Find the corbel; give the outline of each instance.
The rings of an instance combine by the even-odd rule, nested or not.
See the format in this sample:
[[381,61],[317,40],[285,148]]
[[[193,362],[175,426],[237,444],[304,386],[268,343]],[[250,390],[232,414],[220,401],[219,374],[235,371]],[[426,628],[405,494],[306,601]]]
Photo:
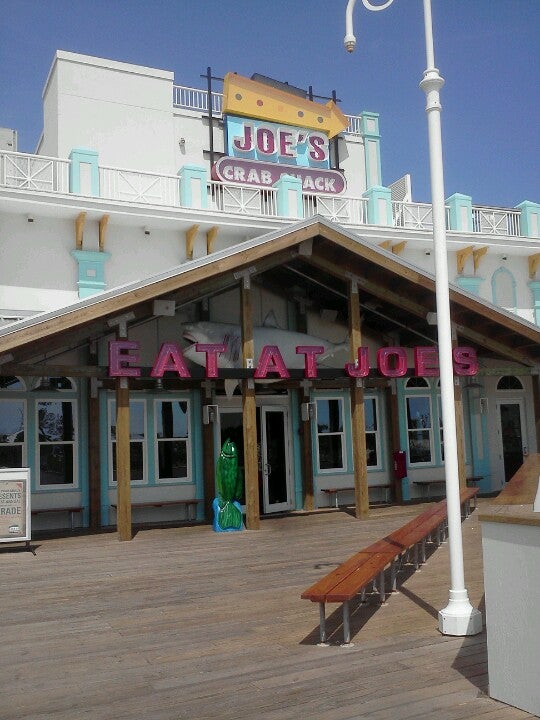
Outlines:
[[474,273],[476,273],[480,265],[480,263],[483,258],[487,253],[489,248],[486,246],[473,251],[473,257]]
[[465,265],[467,261],[474,251],[474,246],[469,246],[461,250],[457,251],[456,255],[457,257],[457,271],[460,276],[463,273]]
[[391,241],[389,240],[387,240],[380,243],[379,242],[379,247],[380,247],[386,250],[390,250],[391,248]]
[[82,250],[83,244],[83,234],[86,217],[86,212],[80,212],[75,221],[75,230],[76,250]]
[[104,253],[105,247],[105,239],[107,227],[109,219],[109,215],[105,213],[102,217],[99,222],[99,251]]
[[397,255],[401,255],[401,254],[406,246],[407,242],[406,241],[402,241],[392,246],[391,249],[392,253],[393,253]]
[[207,242],[207,254],[212,254],[214,250],[214,242],[219,230],[218,226],[213,226],[208,230],[206,234]]
[[188,229],[185,234],[186,244],[186,256],[188,260],[193,260],[193,249],[195,237],[199,229],[199,225],[195,224]]
[[531,280],[535,278],[537,270],[540,264],[540,253],[536,253],[528,257],[529,277]]

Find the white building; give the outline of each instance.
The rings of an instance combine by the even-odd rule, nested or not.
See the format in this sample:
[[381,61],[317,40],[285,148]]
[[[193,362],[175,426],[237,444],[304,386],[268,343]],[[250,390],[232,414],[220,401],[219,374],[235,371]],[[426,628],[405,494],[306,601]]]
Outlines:
[[[33,510],[60,510],[35,516],[38,527],[60,527],[70,520],[66,508],[78,508],[70,519],[95,526],[116,523],[117,491],[116,448],[123,447],[118,469],[130,475],[134,520],[177,520],[180,501],[201,501],[183,509],[210,518],[215,460],[227,435],[239,444],[246,481],[245,501],[248,525],[257,527],[259,515],[355,500],[359,516],[367,514],[368,488],[370,500],[413,499],[430,490],[419,482],[444,478],[444,455],[438,383],[432,355],[415,356],[414,347],[435,346],[434,303],[431,206],[412,202],[409,176],[387,186],[383,180],[384,148],[374,111],[348,116],[274,81],[227,76],[224,87],[211,92],[178,86],[171,72],[58,51],[43,92],[44,129],[35,155],[13,151],[16,135],[10,130],[0,134],[0,313],[4,326],[0,331],[0,466],[30,466]],[[476,477],[482,492],[497,492],[538,444],[540,405],[538,374],[540,307],[540,204],[525,199],[517,208],[477,207],[471,198],[455,192],[448,199],[448,253],[455,346],[471,348],[479,361],[455,362],[461,478]],[[179,376],[174,354],[159,356],[161,343],[181,344],[186,323],[198,323],[188,336],[206,344],[228,339],[226,353],[184,352],[190,378]],[[343,367],[354,358],[362,368],[358,346],[369,348],[369,375],[353,380]],[[116,406],[124,402],[129,394],[130,437],[117,438]],[[243,326],[233,359],[234,331],[221,325],[213,337],[200,321]],[[405,463],[403,480],[394,481],[394,452]],[[218,378],[198,367],[213,356],[218,366]],[[297,344],[325,349],[294,353]],[[137,346],[111,346],[115,336]],[[131,354],[131,361],[114,356],[115,348]],[[253,382],[253,367],[264,368],[263,376]]]

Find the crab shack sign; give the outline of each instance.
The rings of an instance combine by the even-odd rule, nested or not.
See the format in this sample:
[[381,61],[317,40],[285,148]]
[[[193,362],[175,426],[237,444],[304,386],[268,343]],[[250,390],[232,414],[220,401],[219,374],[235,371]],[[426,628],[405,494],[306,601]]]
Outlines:
[[330,168],[330,139],[347,126],[348,121],[333,102],[323,105],[283,90],[229,73],[225,78],[223,108],[226,143],[226,156],[220,158],[212,167],[212,177],[219,181],[262,187],[272,187],[284,175],[297,177],[301,180],[303,193],[337,194],[344,191],[346,186],[343,174]]
[[[400,346],[379,348],[371,359],[369,347],[358,347],[356,361],[345,363],[344,372],[351,378],[363,378],[369,375],[373,358],[378,372],[382,377],[397,378],[405,376],[408,371],[407,350]],[[109,377],[140,377],[142,373],[139,341],[115,340],[109,342]],[[150,373],[150,377],[161,378],[168,372],[182,378],[192,378],[182,347],[178,343],[167,342],[162,344],[154,360]],[[257,379],[276,378],[287,379],[291,377],[278,345],[264,345],[253,369],[253,377]],[[432,346],[413,347],[414,375],[421,377],[435,377],[439,375],[438,350]],[[194,351],[203,357],[206,377],[210,379],[220,377],[220,358],[228,351],[225,343],[195,343]],[[478,360],[475,348],[462,346],[453,349],[453,369],[456,376],[472,376],[478,373]],[[318,377],[317,357],[324,354],[325,347],[313,345],[298,345],[295,353],[302,359],[305,378],[312,379]]]

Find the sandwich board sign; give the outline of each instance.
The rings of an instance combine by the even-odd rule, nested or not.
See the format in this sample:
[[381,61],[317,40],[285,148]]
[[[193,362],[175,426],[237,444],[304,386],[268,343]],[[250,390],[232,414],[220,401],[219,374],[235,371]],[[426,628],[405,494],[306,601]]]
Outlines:
[[31,538],[30,487],[30,468],[0,468],[0,543],[26,542],[28,544]]

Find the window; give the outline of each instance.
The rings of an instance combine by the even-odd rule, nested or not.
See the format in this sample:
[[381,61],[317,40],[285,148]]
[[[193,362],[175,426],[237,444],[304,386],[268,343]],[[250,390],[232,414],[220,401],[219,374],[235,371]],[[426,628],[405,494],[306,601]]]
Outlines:
[[409,464],[429,464],[433,462],[432,441],[432,421],[431,400],[430,396],[420,395],[406,397],[407,423],[408,442],[409,452]]
[[317,412],[317,444],[318,470],[322,472],[331,471],[341,471],[345,469],[345,438],[343,424],[343,398],[321,398],[316,400]]
[[23,400],[11,399],[0,399],[0,467],[23,467],[23,463],[25,446],[25,404]]
[[498,382],[497,386],[497,390],[523,390],[523,385],[519,378],[514,376],[503,376]]
[[376,397],[365,397],[364,402],[365,424],[365,432],[366,450],[367,466],[372,468],[380,466],[379,433],[378,410],[377,401]]
[[[130,400],[130,460],[131,482],[142,485],[145,481],[145,401],[139,400]],[[112,399],[109,403],[110,458],[110,473],[111,481],[114,486],[117,482],[116,463],[116,401]]]
[[190,481],[190,442],[189,403],[184,400],[172,400],[168,401],[155,401],[156,447],[157,481],[177,480],[184,481]]
[[36,406],[37,411],[39,486],[73,486],[75,482],[75,442],[76,438],[75,427],[75,401],[39,400]]
[[25,386],[23,382],[20,378],[13,376],[0,376],[0,391],[6,390],[7,391],[17,391],[26,390]]

